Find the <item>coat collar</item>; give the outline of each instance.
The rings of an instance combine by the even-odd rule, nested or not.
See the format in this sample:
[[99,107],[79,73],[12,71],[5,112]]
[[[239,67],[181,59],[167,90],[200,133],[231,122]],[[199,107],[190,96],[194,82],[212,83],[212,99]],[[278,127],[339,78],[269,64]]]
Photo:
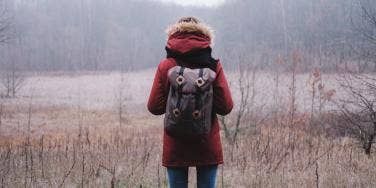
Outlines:
[[203,23],[194,23],[188,22],[190,23],[184,22],[180,23],[176,23],[174,24],[169,26],[166,30],[166,31],[168,38],[169,38],[177,33],[198,33],[202,34],[206,36],[212,41],[214,40],[214,36],[213,31],[210,27]]

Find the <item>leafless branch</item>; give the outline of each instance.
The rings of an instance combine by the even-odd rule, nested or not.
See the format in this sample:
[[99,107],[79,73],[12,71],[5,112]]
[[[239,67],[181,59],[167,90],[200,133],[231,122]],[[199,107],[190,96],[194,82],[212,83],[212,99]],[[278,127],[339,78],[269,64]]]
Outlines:
[[371,82],[368,76],[364,76],[359,74],[346,73],[341,75],[340,84],[341,88],[348,94],[349,99],[340,99],[337,105],[344,119],[347,123],[347,129],[351,130],[354,135],[358,138],[362,144],[366,154],[370,156],[370,151],[374,142],[374,138],[376,137],[376,112],[375,108],[376,102],[375,95],[371,94],[375,92],[376,84]]

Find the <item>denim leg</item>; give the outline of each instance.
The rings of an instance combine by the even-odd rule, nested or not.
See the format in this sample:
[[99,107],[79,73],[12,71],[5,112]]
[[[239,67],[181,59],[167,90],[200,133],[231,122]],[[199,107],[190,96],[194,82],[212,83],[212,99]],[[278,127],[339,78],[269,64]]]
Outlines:
[[188,186],[188,167],[168,167],[167,169],[169,184],[169,188],[187,188]]
[[196,167],[197,173],[197,188],[215,188],[216,181],[217,169],[218,165],[210,165],[208,166],[198,166]]

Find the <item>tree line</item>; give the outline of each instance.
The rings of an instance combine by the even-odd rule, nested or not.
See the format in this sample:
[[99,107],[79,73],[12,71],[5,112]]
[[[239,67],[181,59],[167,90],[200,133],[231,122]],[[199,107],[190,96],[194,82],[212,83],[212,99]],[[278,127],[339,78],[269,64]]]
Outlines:
[[330,1],[284,0],[235,0],[229,1],[217,7],[208,8],[202,7],[185,7],[153,1],[115,0],[68,0],[64,1],[54,0],[39,0],[35,1],[19,0],[1,0],[0,40],[2,44],[0,48],[1,59],[0,66],[6,69],[16,68],[21,70],[34,71],[122,70],[149,68],[155,66],[164,55],[164,48],[166,37],[164,31],[167,26],[177,20],[179,16],[190,15],[198,16],[210,25],[216,30],[216,35],[214,48],[215,56],[222,59],[225,65],[231,66],[233,58],[242,54],[249,61],[255,62],[258,69],[274,70],[276,59],[289,56],[294,50],[298,49],[305,55],[300,71],[306,71],[319,66],[325,71],[335,71],[339,68],[355,69],[359,71],[376,71],[375,56],[376,52],[375,37],[375,12],[376,2],[369,0],[334,0]]

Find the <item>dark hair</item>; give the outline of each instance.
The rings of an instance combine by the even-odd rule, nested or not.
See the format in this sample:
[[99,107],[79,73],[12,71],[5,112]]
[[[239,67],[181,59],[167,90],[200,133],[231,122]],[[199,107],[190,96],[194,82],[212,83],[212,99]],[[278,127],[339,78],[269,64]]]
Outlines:
[[183,17],[179,19],[178,23],[196,23],[196,24],[201,22],[199,21],[200,20],[194,17]]

